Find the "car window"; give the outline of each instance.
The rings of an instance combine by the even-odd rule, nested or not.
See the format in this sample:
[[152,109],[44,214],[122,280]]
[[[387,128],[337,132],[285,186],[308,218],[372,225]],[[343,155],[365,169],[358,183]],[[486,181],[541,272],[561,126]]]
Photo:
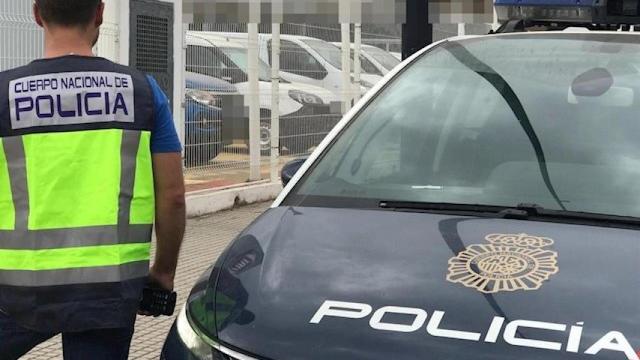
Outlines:
[[617,42],[621,35],[608,35],[600,39],[543,34],[539,35],[491,37],[446,43],[418,59],[381,92],[349,125],[322,156],[320,161],[304,176],[286,200],[284,204],[310,205],[331,205],[337,201],[344,206],[370,206],[381,200],[415,201],[512,206],[522,203],[535,203],[548,208],[619,215],[640,216],[640,124],[637,117],[640,107],[640,45],[630,42]]
[[233,83],[245,82],[248,78],[246,73],[236,65],[224,54],[217,48],[213,47],[203,46],[188,45],[186,52],[186,71],[204,75],[211,76]]
[[222,61],[221,57],[215,55],[211,48],[202,46],[196,46],[188,45],[186,53],[186,69],[187,71],[209,76],[220,77],[221,75],[221,70],[227,67]]
[[332,44],[322,40],[316,39],[306,39],[301,41],[310,47],[315,51],[324,59],[330,64],[337,69],[340,70],[342,69],[342,54],[339,48]]
[[[361,69],[363,73],[379,75],[383,75],[381,71],[370,61],[364,56],[360,54]],[[351,57],[352,61],[351,68],[352,70],[355,69],[354,60],[355,56],[355,52],[352,48],[351,51]]]
[[399,64],[400,64],[400,60],[399,60],[391,54],[377,47],[373,46],[368,46],[362,50],[367,53],[372,57],[386,69],[390,70]]
[[[243,72],[248,73],[248,54],[247,49],[240,48],[234,47],[220,47],[220,49],[224,54],[228,56],[235,66],[242,70]],[[259,81],[270,81],[271,70],[269,66],[261,60],[258,60],[259,74]]]
[[[280,63],[280,69],[283,71],[318,80],[324,79],[328,73],[321,63],[316,59],[306,50],[293,42],[286,40],[281,40]],[[269,60],[271,64],[272,44],[272,40],[268,40],[268,48]]]

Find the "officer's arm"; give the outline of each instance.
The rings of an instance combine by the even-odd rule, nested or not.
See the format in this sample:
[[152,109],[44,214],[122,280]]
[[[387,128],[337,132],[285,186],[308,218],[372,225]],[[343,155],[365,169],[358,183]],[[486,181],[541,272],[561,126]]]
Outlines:
[[152,279],[158,282],[165,288],[172,289],[180,249],[185,229],[186,208],[185,203],[185,190],[183,176],[182,159],[180,153],[155,153],[153,157],[153,166],[156,200],[156,227],[157,246],[155,260],[151,272]]

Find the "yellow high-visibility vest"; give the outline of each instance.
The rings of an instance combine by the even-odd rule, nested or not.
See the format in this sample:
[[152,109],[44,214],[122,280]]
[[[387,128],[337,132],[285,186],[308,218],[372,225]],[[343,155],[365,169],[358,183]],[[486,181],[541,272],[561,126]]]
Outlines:
[[155,205],[150,140],[153,118],[153,98],[145,75],[99,58],[72,57],[32,63],[26,67],[0,74],[0,308],[27,326],[47,328],[59,331],[77,328],[74,312],[104,311],[107,316],[118,316],[120,310],[131,316],[149,268],[150,246]]

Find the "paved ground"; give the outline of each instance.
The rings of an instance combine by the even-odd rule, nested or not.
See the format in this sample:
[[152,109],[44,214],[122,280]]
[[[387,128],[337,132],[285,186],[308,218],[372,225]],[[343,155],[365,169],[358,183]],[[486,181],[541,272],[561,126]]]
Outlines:
[[[176,278],[176,290],[179,296],[178,301],[181,307],[185,300],[191,287],[204,270],[215,260],[230,241],[245,227],[268,207],[270,203],[262,203],[239,208],[206,217],[189,220],[187,227],[187,233]],[[165,337],[174,319],[170,318],[139,318],[137,324],[130,355],[130,359],[157,360]],[[23,358],[29,360],[62,359],[60,338],[56,337],[48,342],[40,345]]]

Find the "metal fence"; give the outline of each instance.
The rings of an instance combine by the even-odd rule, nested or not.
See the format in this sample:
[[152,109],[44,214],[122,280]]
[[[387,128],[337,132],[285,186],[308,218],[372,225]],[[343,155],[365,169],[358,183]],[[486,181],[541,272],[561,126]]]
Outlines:
[[[44,41],[44,35],[42,29],[34,22],[32,11],[32,2],[21,0],[1,0],[0,5],[0,71],[24,65],[35,59],[43,57]],[[119,32],[118,23],[106,20],[101,28],[101,35],[95,49],[96,54],[114,61],[119,62],[118,36]]]
[[[217,24],[189,24],[184,43],[185,66],[182,74],[185,79],[184,100],[185,116],[177,121],[178,128],[184,132],[185,150],[185,172],[188,180],[194,183],[215,181],[219,185],[241,183],[249,180],[250,166],[257,162],[249,150],[249,103],[256,101],[259,108],[259,157],[260,177],[266,179],[276,166],[286,163],[290,159],[306,155],[318,145],[339,120],[346,108],[372,88],[398,60],[393,59],[400,51],[399,25],[382,25],[342,28],[340,24],[301,24],[289,23],[280,25],[279,77],[280,83],[277,93],[272,90],[272,24],[258,24],[257,57],[258,90],[250,88],[248,79],[254,63],[248,54],[249,40],[247,24]],[[32,19],[32,2],[23,0],[1,0],[0,5],[0,71],[23,65],[43,55],[43,33]],[[120,31],[117,8],[111,8],[101,29],[101,36],[94,50],[96,54],[117,62],[121,61]],[[456,25],[448,26],[434,26],[434,39],[458,35]],[[342,64],[350,55],[341,51],[343,34],[349,35],[351,49],[349,70],[342,72]],[[354,42],[357,33],[362,42],[359,71],[355,71]],[[277,158],[271,159],[272,143],[271,132],[277,127],[279,144]],[[485,33],[488,27],[467,27],[467,33]],[[345,89],[345,80],[350,84]]]
[[105,21],[100,29],[100,36],[93,51],[100,56],[115,62],[120,62],[119,51],[119,26],[117,23],[110,21]]
[[[219,177],[223,174],[235,173],[239,180],[246,179],[250,163],[249,142],[249,101],[257,95],[260,108],[260,151],[263,177],[268,177],[270,163],[272,115],[276,111],[279,124],[279,164],[284,163],[292,158],[304,156],[316,147],[341,118],[343,102],[341,32],[339,27],[302,24],[281,24],[280,33],[279,76],[281,80],[277,95],[278,103],[277,109],[273,109],[271,80],[272,52],[272,24],[260,24],[258,39],[259,94],[252,93],[248,86],[249,57],[248,53],[249,41],[246,24],[190,24],[186,37],[185,162],[187,179],[202,180]],[[384,74],[369,60],[361,55],[361,86],[355,85],[355,74],[352,75],[352,98],[364,95]],[[382,41],[386,44],[399,44],[400,39],[382,34],[362,34],[378,42]],[[352,49],[350,69],[354,69]]]
[[[260,108],[260,149],[262,178],[268,178],[271,146],[272,113],[277,111],[279,122],[279,164],[307,154],[319,143],[339,120],[343,112],[342,33],[339,24],[331,25],[296,24],[290,23],[280,25],[280,38],[279,75],[281,82],[277,96],[279,103],[277,110],[272,108],[271,68],[272,64],[272,24],[258,24],[259,94],[253,93],[248,84],[249,60],[249,37],[247,24],[199,24],[189,24],[186,39],[186,73],[185,163],[187,179],[194,180],[230,177],[241,183],[249,177],[250,160],[249,143],[249,103],[252,97],[257,97]],[[356,85],[354,53],[351,49],[351,99],[364,95],[386,73],[379,62],[367,53],[374,50],[365,46],[373,46],[389,59],[394,59],[390,52],[401,52],[401,39],[393,35],[395,28],[385,33],[361,32],[360,84]],[[456,24],[435,24],[434,29],[435,40],[458,35],[462,29],[466,34],[486,34],[490,29],[489,25],[467,25],[461,28]],[[355,26],[351,25],[350,36],[352,50],[355,36]],[[391,61],[390,68],[400,60]]]
[[2,0],[0,3],[0,71],[23,65],[43,55],[43,33],[33,20],[32,11],[32,2],[21,0]]

